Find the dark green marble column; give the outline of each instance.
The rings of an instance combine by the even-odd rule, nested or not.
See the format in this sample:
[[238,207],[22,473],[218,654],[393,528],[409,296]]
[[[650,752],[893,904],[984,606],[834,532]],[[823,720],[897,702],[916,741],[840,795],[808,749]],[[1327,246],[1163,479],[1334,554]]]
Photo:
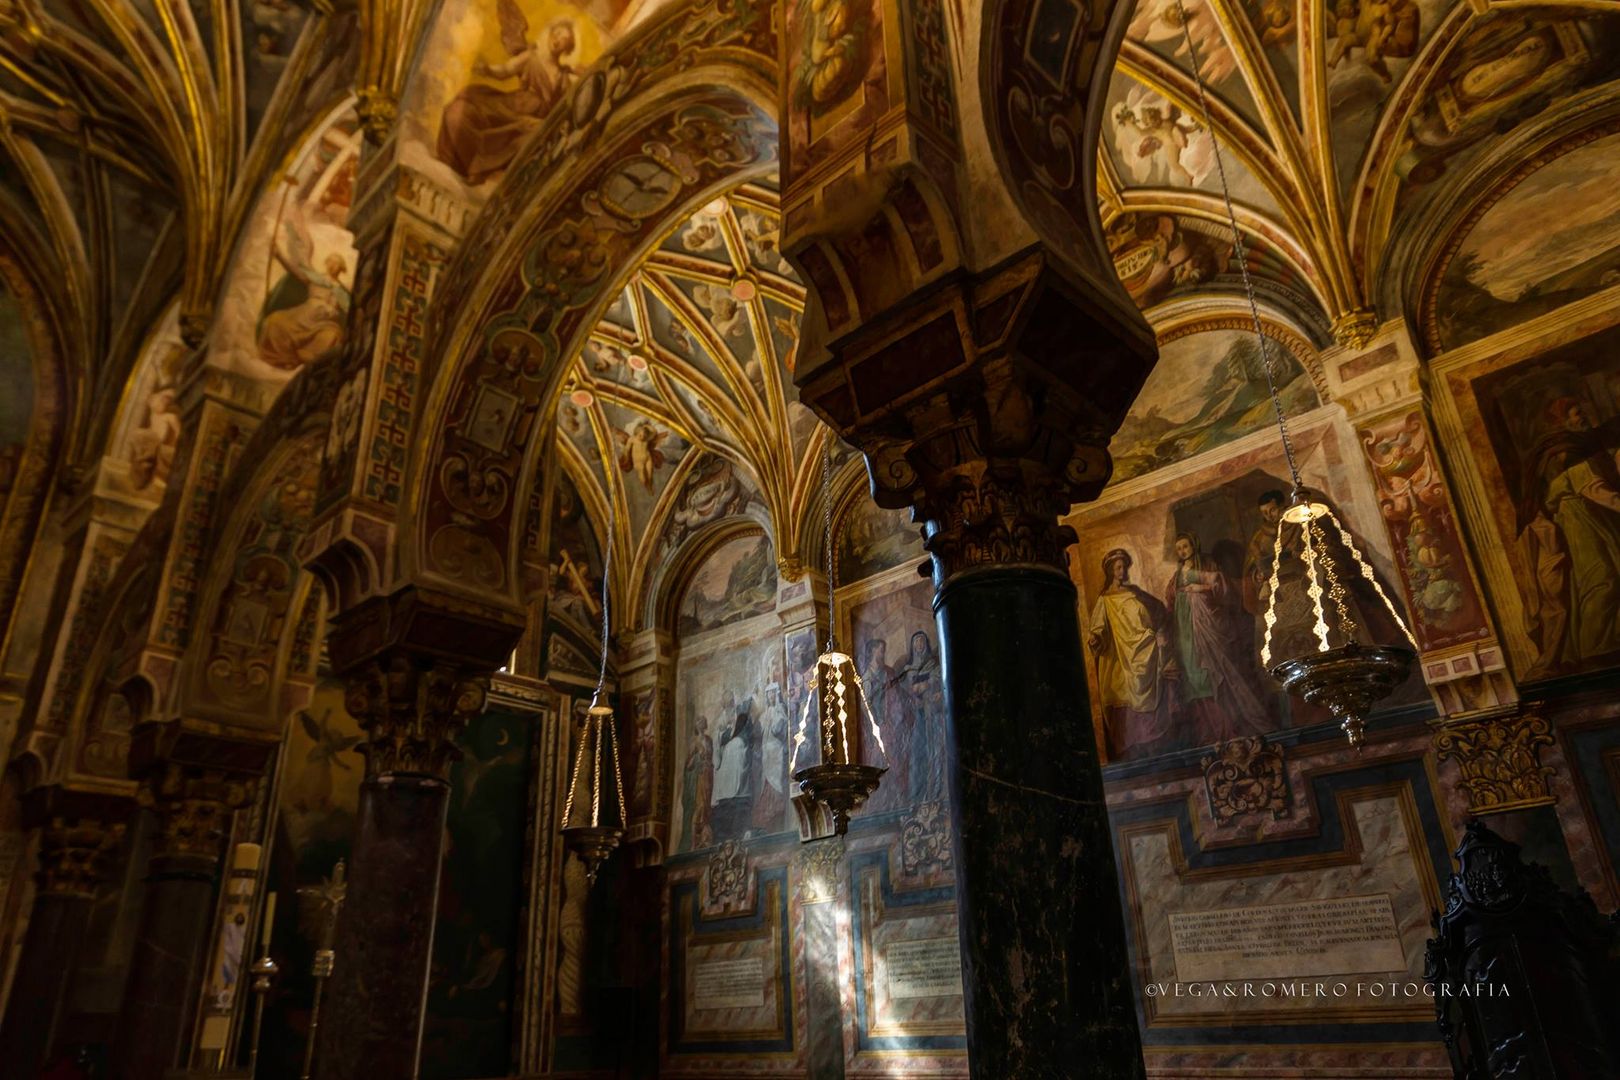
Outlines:
[[1083,1060],[1088,1080],[1141,1077],[1141,1055],[1112,847],[1083,673],[1073,584],[1054,568],[986,566],[947,579],[935,598],[951,731],[950,764],[970,1058],[973,1077],[1072,1078]]
[[484,707],[488,677],[470,677],[455,667],[403,654],[359,666],[348,675],[347,707],[366,732],[367,774],[363,784],[345,894],[337,919],[332,971],[315,1040],[313,1075],[321,1080],[408,1080],[417,1074],[449,793],[449,767],[458,755],[453,741],[469,719]]
[[[97,817],[65,816],[74,812],[72,795],[57,789],[38,789],[25,800],[25,819],[45,817],[41,827],[37,887],[0,1032],[0,1061],[18,1077],[31,1077],[48,1060],[53,1049],[69,983],[76,970],[79,953],[99,885],[104,854],[123,836],[123,824],[109,821],[106,812]],[[37,804],[46,806],[43,816],[29,813]]]

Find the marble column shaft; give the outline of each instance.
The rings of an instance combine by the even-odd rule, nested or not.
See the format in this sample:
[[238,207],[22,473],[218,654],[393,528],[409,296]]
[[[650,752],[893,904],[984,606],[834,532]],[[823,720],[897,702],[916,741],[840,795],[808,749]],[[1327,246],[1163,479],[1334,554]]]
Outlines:
[[367,774],[361,788],[357,831],[349,862],[347,891],[337,919],[333,968],[316,1037],[314,1075],[322,1080],[408,1079],[417,1075],[445,825],[449,799],[449,768],[457,756],[453,738],[484,705],[488,678],[467,678],[449,667],[398,656],[362,665],[348,677],[347,706],[366,732]]
[[1132,1080],[1144,1076],[1125,924],[1084,673],[1076,601],[1066,562],[1075,534],[1058,522],[1073,504],[1097,497],[1112,472],[1106,447],[1151,366],[1153,343],[1145,327],[1108,317],[1046,252],[1033,249],[997,270],[916,296],[831,345],[827,359],[796,371],[804,401],[865,454],[874,499],[881,507],[913,509],[932,560],[946,707],[969,1065],[974,1078]]
[[949,760],[959,882],[960,929],[973,1077],[1069,1078],[1082,1060],[1089,1080],[1142,1077],[1141,1054],[1114,858],[1083,673],[1073,584],[1048,568],[986,567],[948,580],[936,596],[950,737]]
[[65,821],[58,819],[42,828],[37,889],[12,984],[7,1011],[0,1029],[0,1060],[19,1077],[31,1077],[51,1057],[63,1008],[96,895],[104,853],[120,839],[124,826],[92,821]]
[[132,1080],[159,1080],[181,1061],[198,1001],[222,861],[222,846],[234,810],[247,803],[246,783],[175,766],[162,769],[143,791],[143,801],[158,817],[158,834],[148,866],[145,897],[110,1059],[109,1075]]

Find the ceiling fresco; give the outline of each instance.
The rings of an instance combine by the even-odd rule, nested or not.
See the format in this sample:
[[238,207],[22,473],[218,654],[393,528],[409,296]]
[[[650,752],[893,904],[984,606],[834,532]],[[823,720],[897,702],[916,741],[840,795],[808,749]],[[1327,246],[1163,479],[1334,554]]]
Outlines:
[[[1516,6],[1483,14],[1455,0],[1341,0],[1325,6],[1319,40],[1300,30],[1301,13],[1314,8],[1281,0],[1138,0],[1111,84],[1099,157],[1099,196],[1117,268],[1139,306],[1152,307],[1209,278],[1228,247],[1214,145],[1218,141],[1246,244],[1264,252],[1256,277],[1308,298],[1341,342],[1365,339],[1391,239],[1424,190],[1460,176],[1520,123],[1597,98],[1620,73],[1620,17],[1590,5]],[[1205,82],[1213,133],[1204,124],[1191,64],[1195,54]],[[1200,237],[1197,220],[1218,226]]]
[[[777,248],[778,195],[768,187],[749,183],[707,203],[666,237],[632,274],[569,369],[557,409],[559,447],[570,478],[569,500],[587,509],[597,531],[605,529],[611,503],[616,545],[624,568],[657,564],[707,525],[744,514],[757,518],[781,544],[769,560],[799,551],[799,525],[820,484],[821,428],[792,387],[792,366],[806,294]],[[574,598],[575,607],[589,608],[583,597]]]

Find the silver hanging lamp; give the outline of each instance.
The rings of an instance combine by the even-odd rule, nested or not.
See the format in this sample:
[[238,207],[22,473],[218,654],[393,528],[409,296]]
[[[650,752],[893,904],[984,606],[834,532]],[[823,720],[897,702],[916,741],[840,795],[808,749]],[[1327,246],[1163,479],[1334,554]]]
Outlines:
[[[1361,747],[1368,712],[1404,682],[1416,657],[1416,642],[1401,615],[1380,584],[1349,530],[1342,524],[1324,497],[1303,485],[1272,363],[1272,341],[1264,334],[1242,236],[1231,197],[1219,140],[1212,123],[1198,52],[1182,0],[1176,2],[1198,92],[1201,118],[1210,138],[1234,248],[1292,485],[1291,501],[1278,522],[1264,620],[1262,663],[1286,691],[1330,711],[1352,746]],[[1374,642],[1366,618],[1358,618],[1350,590],[1358,578],[1365,582],[1404,638],[1404,644]],[[1303,572],[1282,574],[1284,557],[1299,559]]]
[[[853,761],[850,745],[850,730],[855,727],[858,745],[860,713],[864,708],[873,740],[887,759],[876,715],[870,707],[854,659],[839,649],[836,637],[835,601],[837,568],[832,523],[831,460],[832,433],[829,428],[824,446],[822,487],[827,573],[828,630],[825,647],[808,674],[805,699],[792,747],[789,769],[803,793],[832,813],[836,835],[847,835],[850,816],[876,791],[886,768]],[[808,718],[813,705],[817,710],[820,762],[793,772],[800,748],[808,741]]]

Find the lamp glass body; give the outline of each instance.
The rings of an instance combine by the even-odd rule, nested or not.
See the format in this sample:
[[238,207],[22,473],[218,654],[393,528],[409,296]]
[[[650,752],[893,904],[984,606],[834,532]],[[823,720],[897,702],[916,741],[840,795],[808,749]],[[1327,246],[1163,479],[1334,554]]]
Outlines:
[[881,733],[866,697],[852,657],[831,647],[818,656],[807,687],[809,691],[792,748],[795,764],[799,749],[808,740],[808,718],[812,707],[816,710],[820,761],[792,773],[801,790],[831,813],[836,835],[846,835],[851,814],[864,804],[879,785],[886,768],[857,762],[851,747],[851,728],[855,729],[855,749],[859,749],[859,721],[863,709],[870,723],[870,732],[881,753],[884,749]]
[[579,735],[564,813],[562,833],[566,846],[578,856],[586,867],[588,881],[593,884],[601,865],[619,845],[627,819],[618,754],[615,716],[611,707],[594,703],[589,709]]
[[1319,494],[1300,487],[1278,520],[1264,616],[1263,665],[1287,691],[1325,708],[1336,718],[1351,745],[1360,747],[1368,713],[1406,680],[1417,648],[1405,622],[1347,528]]

